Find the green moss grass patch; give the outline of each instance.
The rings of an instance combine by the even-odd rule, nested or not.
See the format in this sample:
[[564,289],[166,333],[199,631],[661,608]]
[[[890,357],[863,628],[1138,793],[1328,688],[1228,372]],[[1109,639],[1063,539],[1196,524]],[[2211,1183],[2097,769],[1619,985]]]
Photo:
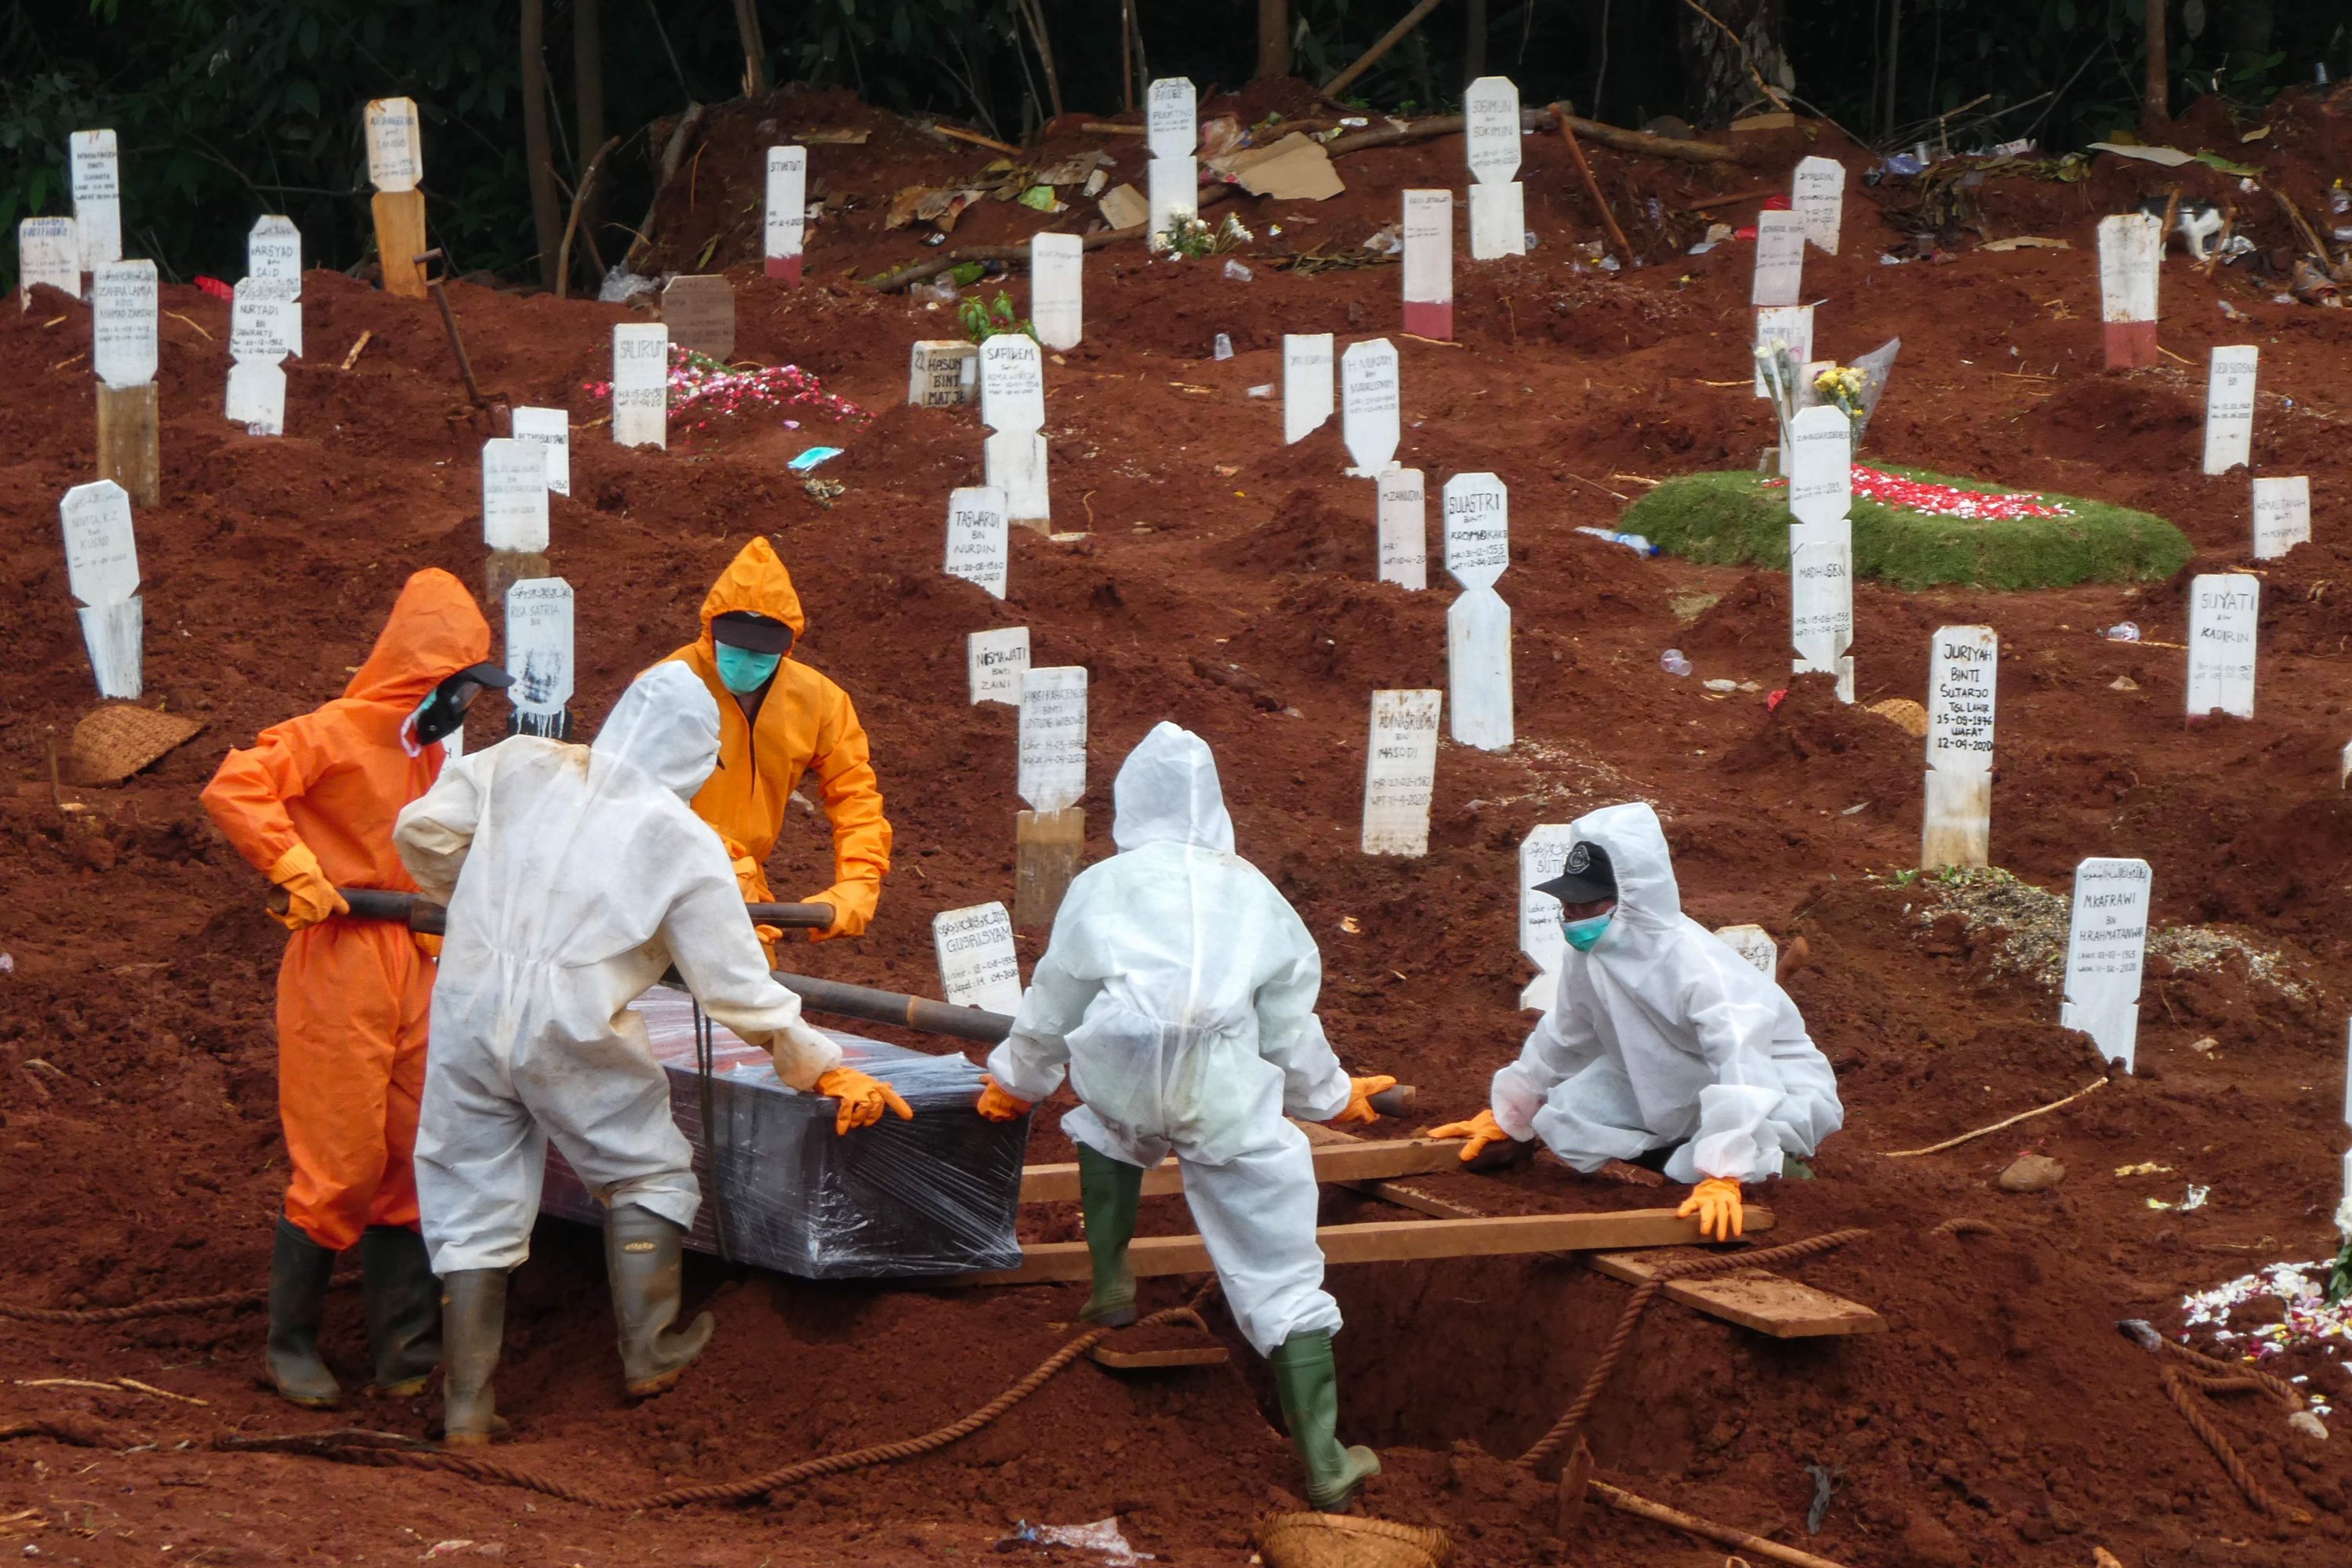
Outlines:
[[[1957,584],[2005,590],[2069,585],[2086,581],[2119,583],[2168,579],[2189,561],[2193,547],[2177,527],[2152,514],[2092,500],[2036,491],[2037,499],[2066,508],[2063,517],[1986,520],[1938,516],[1883,505],[1857,496],[1851,512],[1855,573],[1910,590]],[[1752,564],[1786,570],[1789,558],[1787,487],[1750,471],[1693,474],[1664,481],[1626,509],[1620,527],[1643,535],[1664,551],[1705,564]],[[2005,488],[1914,468],[1876,465],[1891,475],[1970,490],[2007,494]]]

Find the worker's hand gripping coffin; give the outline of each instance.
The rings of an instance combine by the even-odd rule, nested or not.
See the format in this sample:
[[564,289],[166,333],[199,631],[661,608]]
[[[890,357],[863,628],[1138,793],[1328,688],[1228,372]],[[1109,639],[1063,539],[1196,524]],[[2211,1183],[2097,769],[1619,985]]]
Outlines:
[[[655,1054],[668,1073],[673,1116],[693,1147],[704,1198],[687,1245],[706,1253],[721,1254],[718,1226],[725,1225],[725,1257],[809,1279],[906,1278],[1017,1267],[1022,1256],[1014,1230],[1028,1122],[992,1123],[972,1112],[984,1075],[962,1055],[933,1056],[828,1030],[844,1049],[844,1063],[892,1085],[915,1110],[912,1121],[887,1115],[873,1126],[836,1135],[833,1099],[793,1091],[777,1079],[768,1053],[705,1021],[712,1032],[711,1139],[704,1136],[692,1002],[680,992],[659,988],[636,1004]],[[604,1212],[551,1144],[541,1208],[548,1215],[601,1225]]]

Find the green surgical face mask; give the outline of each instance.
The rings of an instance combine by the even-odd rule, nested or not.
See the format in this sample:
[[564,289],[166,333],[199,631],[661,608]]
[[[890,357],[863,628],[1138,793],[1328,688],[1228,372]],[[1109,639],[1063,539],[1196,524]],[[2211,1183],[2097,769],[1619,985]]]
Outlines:
[[1613,911],[1585,919],[1563,921],[1563,933],[1568,943],[1579,952],[1590,952],[1601,938],[1613,917]]
[[742,696],[753,694],[768,683],[778,668],[782,656],[775,653],[761,653],[719,643],[715,649],[717,673],[729,692]]

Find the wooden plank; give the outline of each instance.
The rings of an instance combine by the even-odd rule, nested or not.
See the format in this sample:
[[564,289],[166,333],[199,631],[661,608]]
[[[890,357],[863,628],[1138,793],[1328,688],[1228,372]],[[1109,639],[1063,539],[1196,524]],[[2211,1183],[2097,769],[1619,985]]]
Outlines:
[[[1440,1218],[1467,1218],[1482,1216],[1483,1211],[1394,1181],[1370,1179],[1345,1182],[1349,1189],[1419,1213]],[[1318,1158],[1327,1150],[1364,1144],[1367,1141],[1324,1124],[1298,1121],[1294,1122],[1317,1148]],[[1459,1156],[1461,1142],[1450,1140],[1433,1144],[1449,1157],[1421,1170],[1374,1173],[1378,1175],[1395,1174],[1439,1173],[1466,1170]],[[1425,1144],[1433,1142],[1426,1139],[1410,1141]]]
[[[1661,1292],[1672,1300],[1772,1337],[1790,1338],[1853,1335],[1884,1332],[1886,1321],[1869,1307],[1762,1269],[1746,1269],[1702,1279],[1668,1281]],[[1587,1258],[1591,1267],[1612,1278],[1636,1284],[1647,1279],[1663,1262],[1696,1255],[1687,1251],[1599,1254]]]
[[[1317,1180],[1325,1183],[1354,1183],[1384,1177],[1436,1172],[1458,1167],[1459,1142],[1408,1139],[1387,1141],[1347,1140],[1314,1150]],[[1024,1169],[1020,1201],[1024,1204],[1078,1200],[1080,1194],[1076,1163],[1031,1165]],[[1142,1191],[1145,1196],[1168,1195],[1182,1191],[1180,1165],[1171,1158],[1146,1173]]]
[[[1698,1241],[1697,1219],[1677,1219],[1672,1208],[1598,1213],[1380,1222],[1319,1227],[1317,1237],[1328,1265],[1680,1246]],[[1091,1278],[1091,1263],[1086,1242],[1046,1243],[1024,1248],[1023,1265],[1013,1268],[952,1276],[944,1283],[982,1286],[1084,1280]],[[1129,1247],[1129,1262],[1137,1278],[1213,1272],[1205,1244],[1198,1235],[1139,1237]],[[1750,1234],[1771,1229],[1774,1218],[1767,1209],[1748,1207],[1746,1226]]]
[[126,388],[110,387],[101,382],[96,385],[97,437],[97,478],[114,480],[127,491],[134,507],[151,508],[160,504],[159,405],[157,386],[152,382]]
[[421,189],[403,192],[375,192],[372,201],[383,288],[389,294],[422,300],[428,296],[424,274],[413,258],[426,249],[425,199]]

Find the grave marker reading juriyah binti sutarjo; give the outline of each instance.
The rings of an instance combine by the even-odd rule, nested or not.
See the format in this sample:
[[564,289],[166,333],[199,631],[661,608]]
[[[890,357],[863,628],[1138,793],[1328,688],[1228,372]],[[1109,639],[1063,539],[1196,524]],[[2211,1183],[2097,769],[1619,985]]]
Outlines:
[[99,692],[104,698],[137,700],[142,694],[142,605],[139,595],[140,574],[130,496],[117,482],[102,479],[68,489],[61,500],[59,509],[70,593],[79,604],[78,613]]
[[1854,669],[1850,649],[1853,626],[1851,510],[1851,421],[1842,410],[1829,405],[1800,410],[1790,423],[1790,445],[1786,455],[1791,523],[1790,532],[1791,634],[1794,674],[1830,673],[1837,677],[1837,696],[1844,703],[1854,700]]
[[154,379],[158,370],[160,294],[157,269],[152,260],[112,260],[100,263],[91,272],[92,363],[99,383],[96,394],[98,477],[121,484],[135,506],[152,506],[160,503],[159,402]]
[[1017,1012],[1023,993],[1011,917],[1002,902],[992,901],[939,912],[933,920],[935,951],[944,998],[952,1005],[973,1007],[1009,1016]]
[[1468,194],[1471,258],[1484,261],[1526,253],[1524,187],[1517,178],[1522,158],[1521,102],[1517,86],[1507,77],[1482,77],[1470,83],[1463,94],[1466,159],[1472,180]]
[[1490,751],[1509,747],[1514,740],[1511,612],[1494,586],[1509,563],[1508,497],[1504,482],[1489,472],[1455,475],[1442,489],[1446,570],[1464,589],[1449,608],[1447,622],[1451,737],[1457,742]]
[[569,416],[567,408],[517,406],[511,410],[510,426],[513,438],[541,447],[545,458],[546,489],[555,494],[570,495]]
[[567,704],[574,690],[574,598],[572,587],[561,576],[515,580],[505,593],[505,634],[501,662],[513,679],[506,693],[511,708],[510,733],[569,740],[572,724]]
[[1031,237],[1031,320],[1039,342],[1047,348],[1066,350],[1077,346],[1083,338],[1083,238],[1076,234],[1041,233]]
[[2215,710],[2238,718],[2251,718],[2254,712],[2258,618],[2261,579],[2248,574],[2206,574],[2192,577],[2188,634],[2186,708],[2189,718],[2201,718]]
[[2255,403],[2259,349],[2253,345],[2216,346],[2210,350],[2202,469],[2206,475],[2217,475],[2251,462],[2251,439]]
[[121,259],[121,184],[116,132],[110,128],[70,132],[68,140],[68,177],[79,250],[78,270],[94,273],[100,265]]
[[763,207],[763,253],[765,276],[794,287],[803,276],[807,200],[806,195],[807,154],[804,146],[772,146],[767,149]]
[[1146,176],[1149,194],[1148,234],[1154,237],[1168,233],[1178,224],[1196,216],[1198,209],[1198,127],[1195,89],[1188,78],[1153,79],[1147,89],[1146,124],[1150,160]]
[[971,705],[992,701],[1019,707],[1022,689],[1030,661],[1029,632],[1026,626],[990,628],[967,635],[968,679]]
[[2158,286],[2164,236],[2161,221],[2152,215],[2137,212],[2104,217],[2098,225],[2099,273],[2105,363],[2107,369],[2153,366],[2159,362],[2157,334]]
[[34,287],[44,284],[75,299],[81,295],[81,268],[77,223],[69,216],[38,216],[20,219],[17,227],[17,256],[19,278],[20,313],[31,310]]
[[1426,589],[1425,487],[1422,469],[1391,468],[1378,478],[1378,578],[1416,592]]
[[2286,554],[2294,546],[2311,541],[2310,482],[2307,476],[2255,478],[2252,481],[2252,554],[2256,560],[2272,559]]
[[1018,930],[1048,928],[1083,856],[1085,812],[1076,804],[1086,787],[1087,726],[1087,670],[1074,666],[1030,668],[1022,682],[1018,739],[1018,793],[1030,807],[1018,817],[1014,921]]
[[386,292],[419,300],[427,296],[424,270],[414,259],[426,249],[425,205],[421,189],[422,164],[418,114],[414,100],[405,97],[371,100],[362,110],[371,183],[376,187],[372,205],[383,286]]
[[2095,858],[2080,861],[2075,874],[2060,1021],[2063,1026],[2089,1034],[2104,1059],[2122,1061],[2126,1072],[2132,1071],[2152,879],[2149,864],[2143,859]]
[[1406,189],[1402,194],[1402,331],[1411,335],[1440,341],[1452,340],[1454,218],[1452,190]]
[[1004,493],[1009,521],[1044,531],[1050,528],[1050,501],[1046,466],[1046,441],[1043,433],[1044,404],[1042,358],[1038,343],[1022,333],[998,333],[983,341],[979,353],[981,419],[992,430],[983,446],[985,484]]
[[1434,689],[1376,690],[1372,693],[1360,850],[1366,855],[1419,857],[1426,854],[1442,692]]
[[1295,444],[1323,426],[1331,417],[1334,403],[1335,341],[1333,333],[1284,335],[1283,417],[1285,444]]
[[613,328],[612,429],[614,442],[625,446],[667,447],[667,402],[668,366],[668,328],[656,323],[618,323]]
[[1559,973],[1567,946],[1561,924],[1561,907],[1556,896],[1538,890],[1538,885],[1559,876],[1575,837],[1571,826],[1564,824],[1541,824],[1530,829],[1518,850],[1518,936],[1522,953],[1537,965],[1538,973],[1523,988],[1519,1004],[1522,1009],[1549,1010],[1558,994]]
[[1938,627],[1931,638],[1921,867],[1932,871],[1948,867],[1982,868],[1990,865],[1989,834],[1999,649],[1998,634],[1985,625]]
[[944,565],[945,574],[970,581],[1000,600],[1005,595],[1009,570],[1009,546],[1005,497],[1003,491],[986,486],[953,489],[949,500]]

